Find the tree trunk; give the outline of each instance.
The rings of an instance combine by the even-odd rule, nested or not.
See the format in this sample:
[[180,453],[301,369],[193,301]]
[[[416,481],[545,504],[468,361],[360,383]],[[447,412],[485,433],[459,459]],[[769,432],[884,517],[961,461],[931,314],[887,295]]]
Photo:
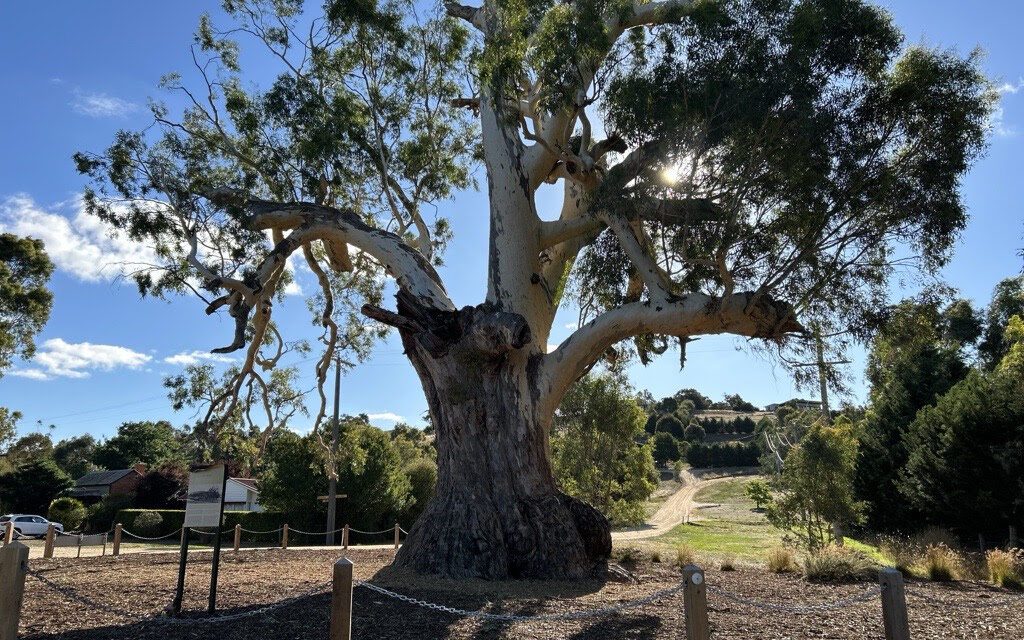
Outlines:
[[447,345],[428,351],[419,337],[403,331],[405,347],[421,378],[435,431],[438,451],[438,481],[436,494],[412,529],[394,564],[426,574],[487,579],[577,577],[593,572],[608,556],[611,549],[610,524],[599,511],[558,491],[550,464],[548,436],[551,416],[538,414],[537,363],[541,355],[531,343],[524,319],[519,315],[488,311],[484,306],[455,312],[457,331],[433,331],[450,339]]

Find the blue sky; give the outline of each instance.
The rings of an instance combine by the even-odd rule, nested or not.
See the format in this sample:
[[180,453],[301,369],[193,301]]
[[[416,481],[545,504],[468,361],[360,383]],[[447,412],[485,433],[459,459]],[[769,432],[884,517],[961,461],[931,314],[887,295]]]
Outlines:
[[[39,355],[0,380],[0,405],[23,411],[22,434],[33,429],[37,420],[56,425],[55,438],[85,433],[108,437],[123,420],[168,418],[179,424],[191,416],[173,414],[161,388],[162,377],[179,372],[184,363],[200,361],[209,349],[229,343],[231,328],[225,320],[203,315],[200,301],[184,298],[168,302],[140,299],[132,284],[118,279],[119,263],[146,260],[145,249],[108,237],[103,228],[79,212],[76,198],[84,184],[69,159],[76,150],[102,151],[118,129],[146,126],[148,98],[165,99],[156,86],[163,73],[190,70],[189,46],[200,12],[216,12],[216,2],[159,3],[111,0],[100,3],[8,3],[2,11],[7,28],[0,42],[0,86],[5,88],[0,113],[0,229],[43,237],[58,267],[52,282],[55,303],[51,320],[39,339]],[[987,53],[985,69],[1002,86],[1003,102],[990,150],[963,184],[973,218],[944,277],[965,295],[984,305],[997,281],[1021,270],[1022,224],[1020,167],[1024,166],[1024,48],[1019,34],[1024,23],[1024,2],[997,0],[969,4],[952,0],[890,0],[884,3],[905,31],[908,41],[953,47],[964,53],[980,45]],[[741,339],[705,338],[690,346],[686,370],[679,371],[677,357],[670,353],[650,367],[631,370],[633,383],[658,397],[693,386],[715,399],[733,391],[760,405],[796,395],[786,371],[744,350]],[[387,428],[399,417],[415,423],[425,409],[421,388],[396,339],[380,345],[372,360],[345,375],[341,400],[343,413],[369,413],[376,424]],[[479,193],[466,193],[440,207],[456,230],[442,275],[457,305],[480,303],[485,293],[486,202]],[[296,294],[274,312],[290,336],[312,338],[303,300]],[[864,400],[862,349],[853,354],[854,400]],[[552,342],[566,338],[573,318],[566,314],[555,323]],[[304,384],[313,384],[311,362],[304,365]],[[299,272],[299,285],[310,292],[313,285]]]

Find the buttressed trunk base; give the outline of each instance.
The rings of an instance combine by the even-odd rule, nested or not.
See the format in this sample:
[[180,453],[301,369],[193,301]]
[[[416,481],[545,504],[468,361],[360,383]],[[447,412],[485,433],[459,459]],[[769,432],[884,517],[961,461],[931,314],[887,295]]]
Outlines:
[[428,341],[409,331],[402,331],[404,344],[422,380],[436,434],[438,453],[438,482],[436,494],[413,527],[394,564],[424,574],[488,579],[582,577],[600,567],[611,551],[610,524],[604,516],[588,505],[559,491],[554,481],[548,453],[548,428],[551,416],[537,415],[538,391],[530,386],[530,372],[541,354],[530,352],[529,329],[519,315],[490,311],[484,306],[457,311],[442,349],[436,334]]

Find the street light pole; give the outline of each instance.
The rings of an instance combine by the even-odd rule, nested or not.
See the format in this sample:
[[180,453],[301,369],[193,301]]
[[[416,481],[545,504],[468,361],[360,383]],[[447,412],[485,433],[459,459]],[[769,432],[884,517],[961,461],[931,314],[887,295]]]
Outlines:
[[327,502],[327,530],[325,544],[331,547],[334,543],[334,535],[336,527],[337,489],[337,458],[339,434],[339,413],[341,370],[341,358],[339,353],[335,360],[336,368],[331,447],[331,462],[334,467],[329,475],[329,484]]

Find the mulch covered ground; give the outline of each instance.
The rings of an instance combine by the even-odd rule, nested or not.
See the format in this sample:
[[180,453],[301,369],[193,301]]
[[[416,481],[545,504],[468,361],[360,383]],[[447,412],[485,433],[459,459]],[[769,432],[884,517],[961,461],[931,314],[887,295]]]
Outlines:
[[[32,560],[31,569],[65,590],[62,594],[29,575],[20,629],[24,637],[78,640],[126,640],[163,638],[273,640],[327,638],[329,614],[329,594],[300,597],[281,607],[244,618],[217,623],[204,621],[209,581],[209,554],[190,559],[184,610],[193,621],[188,624],[168,624],[146,618],[162,611],[171,602],[177,571],[177,555],[165,554],[80,559]],[[359,587],[355,591],[353,634],[356,639],[596,639],[617,638],[644,639],[683,638],[682,599],[679,595],[639,608],[589,620],[519,623],[475,621],[397,601]],[[346,553],[354,561],[356,577],[422,599],[464,609],[525,614],[566,612],[615,605],[679,583],[679,571],[668,565],[646,563],[630,568],[640,582],[586,581],[567,583],[512,582],[498,583],[425,580],[378,572],[391,560],[394,551],[353,549]],[[908,594],[921,593],[931,601],[908,595],[912,637],[924,639],[953,638],[1024,639],[1024,596],[974,583],[943,584],[908,584]],[[305,595],[326,582],[338,552],[259,550],[225,554],[221,569],[218,603],[221,613],[229,615],[257,609],[280,600]],[[780,611],[763,611],[729,601],[713,592],[708,596],[713,639],[773,640],[819,638],[842,640],[884,638],[878,598],[833,611],[798,615]],[[861,594],[873,584],[814,585],[794,576],[780,576],[753,569],[731,572],[707,571],[708,584],[753,599],[780,604],[805,605],[825,603]],[[963,607],[1009,600],[1013,605],[974,610]],[[91,599],[95,605],[83,604],[77,597]]]

